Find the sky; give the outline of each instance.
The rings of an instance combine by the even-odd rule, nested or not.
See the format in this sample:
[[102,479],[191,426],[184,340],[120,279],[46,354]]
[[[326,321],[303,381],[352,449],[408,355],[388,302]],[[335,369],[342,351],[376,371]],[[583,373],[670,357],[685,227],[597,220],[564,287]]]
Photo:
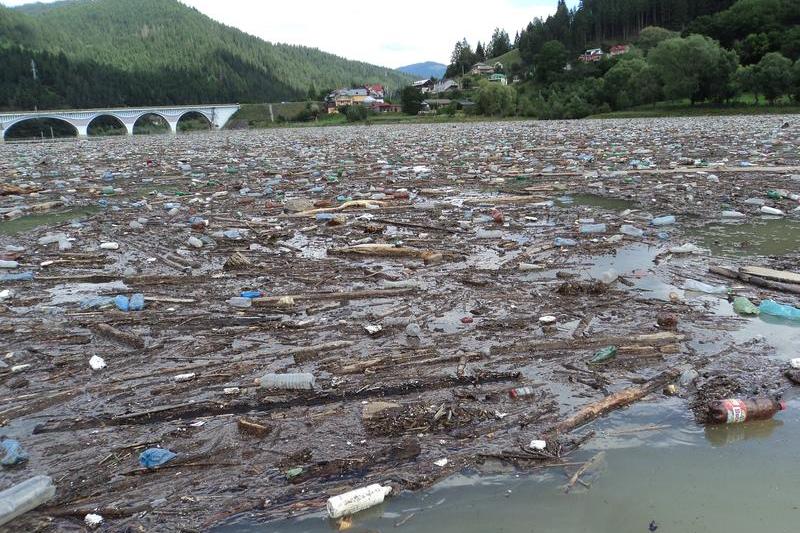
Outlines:
[[[399,2],[334,2],[323,0],[180,0],[214,19],[269,41],[310,46],[347,58],[394,68],[423,61],[434,61],[447,64],[455,43],[465,36],[474,48],[478,40],[488,42],[494,27],[505,28],[513,41],[515,33],[536,16],[545,17],[555,11],[557,0],[493,0],[480,2],[480,9],[474,7],[472,2],[448,0],[403,0]],[[4,5],[13,6],[29,3],[29,0],[0,0]]]

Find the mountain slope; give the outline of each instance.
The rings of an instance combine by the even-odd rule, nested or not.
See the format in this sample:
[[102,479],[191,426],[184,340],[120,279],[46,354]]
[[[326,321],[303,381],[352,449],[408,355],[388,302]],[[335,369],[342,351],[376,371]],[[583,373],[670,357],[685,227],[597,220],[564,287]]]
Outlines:
[[444,76],[447,66],[443,64],[429,61],[429,62],[418,63],[401,67],[396,70],[415,76],[416,78],[424,79],[434,77],[440,79]]
[[[75,0],[48,5],[29,6],[21,10],[10,10],[0,7],[0,28],[11,26],[12,32],[0,31],[0,54],[20,45],[33,56],[38,53],[57,57],[59,61],[83,65],[97,65],[121,92],[114,101],[97,102],[93,105],[181,103],[228,100],[245,102],[294,99],[304,97],[311,90],[316,92],[353,83],[381,83],[390,89],[397,89],[410,81],[410,76],[390,69],[348,60],[307,47],[270,43],[217,22],[176,0]],[[13,75],[18,76],[20,84],[31,75],[29,64],[26,69],[0,77],[0,106],[14,106],[2,92],[3,85],[13,84]],[[58,94],[66,91],[55,84],[49,89]],[[39,69],[43,79],[48,76],[42,64]],[[78,106],[65,97],[66,105]],[[142,101],[154,98],[158,101]]]

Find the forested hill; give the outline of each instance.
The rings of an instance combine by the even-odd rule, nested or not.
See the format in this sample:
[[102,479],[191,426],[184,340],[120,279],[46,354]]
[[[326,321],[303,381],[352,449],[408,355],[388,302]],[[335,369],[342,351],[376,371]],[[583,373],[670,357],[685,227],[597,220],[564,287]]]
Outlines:
[[[304,98],[311,93],[356,83],[380,83],[392,90],[410,82],[410,76],[390,69],[348,60],[307,47],[270,43],[219,23],[176,0],[75,0],[11,9],[0,7],[0,78],[0,108],[38,108],[158,104],[183,104],[205,102],[261,102]],[[31,60],[36,64],[36,80],[32,70]]]

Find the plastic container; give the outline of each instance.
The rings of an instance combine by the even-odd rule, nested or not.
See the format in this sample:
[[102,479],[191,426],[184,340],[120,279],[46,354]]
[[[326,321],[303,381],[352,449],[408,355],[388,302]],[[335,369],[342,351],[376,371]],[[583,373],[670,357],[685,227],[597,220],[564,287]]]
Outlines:
[[385,487],[378,484],[374,484],[361,488],[357,489],[329,498],[327,504],[327,511],[330,518],[339,518],[345,516],[351,515],[383,503],[386,496],[392,491],[392,487]]
[[569,247],[576,246],[578,242],[572,239],[558,237],[554,239],[554,244],[555,246],[564,247]]
[[792,306],[778,303],[772,300],[763,300],[759,307],[760,312],[764,314],[795,320],[800,320],[800,309]]
[[315,385],[315,376],[310,373],[297,373],[275,374],[272,373],[263,375],[259,380],[260,387],[268,389],[287,390],[312,390]]
[[584,224],[579,227],[580,234],[585,234],[604,233],[608,230],[606,224]]
[[15,518],[45,503],[54,497],[55,493],[55,487],[50,477],[46,476],[36,476],[1,492],[0,493],[0,526],[9,522]]
[[19,263],[16,261],[0,260],[0,269],[15,269],[19,267]]
[[664,216],[655,218],[650,221],[651,226],[658,226],[671,225],[676,223],[676,217],[672,215],[667,215],[669,216]]
[[683,289],[687,291],[700,292],[710,294],[714,294],[723,295],[728,293],[728,288],[723,285],[711,285],[698,281],[689,279],[684,282]]
[[761,420],[770,419],[778,412],[786,409],[785,402],[774,400],[770,398],[757,398],[748,400],[732,399],[727,399],[708,403],[709,412],[708,410],[707,422],[711,424],[732,424],[755,420]]
[[644,236],[644,231],[632,225],[625,224],[620,227],[620,233],[628,236],[635,237],[640,237]]

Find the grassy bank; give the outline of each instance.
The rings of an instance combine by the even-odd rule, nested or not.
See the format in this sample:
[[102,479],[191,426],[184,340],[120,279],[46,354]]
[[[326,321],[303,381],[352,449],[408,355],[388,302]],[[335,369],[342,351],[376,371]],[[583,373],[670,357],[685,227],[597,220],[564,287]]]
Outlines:
[[730,104],[699,104],[692,106],[689,101],[663,102],[653,105],[641,106],[626,110],[594,115],[587,118],[594,119],[623,118],[649,118],[672,117],[759,115],[780,114],[793,114],[800,113],[800,105],[784,99],[775,105],[770,105],[762,99],[756,104],[751,96],[743,96],[735,102]]

